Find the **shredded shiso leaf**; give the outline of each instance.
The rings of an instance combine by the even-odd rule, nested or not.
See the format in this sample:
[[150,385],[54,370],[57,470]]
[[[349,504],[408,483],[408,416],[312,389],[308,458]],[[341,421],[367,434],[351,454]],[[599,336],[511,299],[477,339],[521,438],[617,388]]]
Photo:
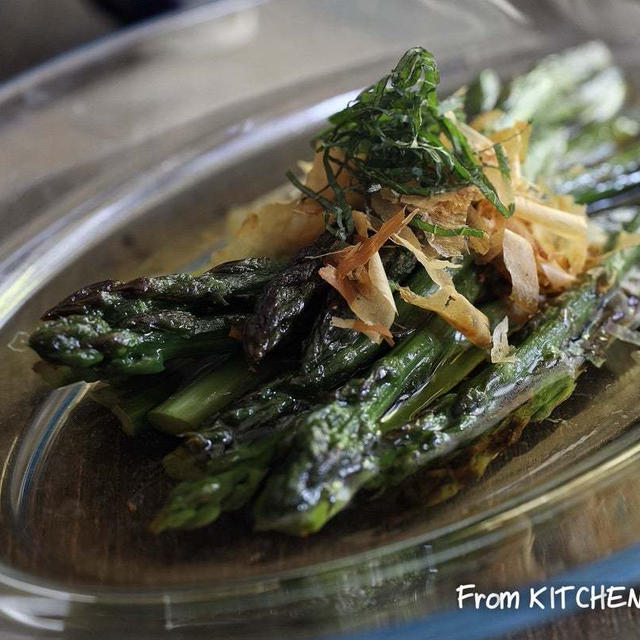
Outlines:
[[[289,173],[289,178],[308,197],[319,203],[327,213],[327,229],[343,240],[347,240],[354,230],[347,189],[354,188],[363,195],[387,187],[398,194],[429,196],[472,184],[506,217],[512,213],[499,199],[494,187],[485,175],[482,166],[467,140],[453,120],[441,113],[436,93],[439,75],[433,55],[419,46],[406,52],[391,73],[360,93],[356,99],[343,110],[330,117],[331,126],[315,139],[316,152],[321,155],[330,194],[324,195],[322,191],[314,191]],[[354,176],[358,187],[344,187],[338,180],[341,172]]]
[[[435,96],[440,77],[432,55],[418,46],[406,52],[392,72],[360,93],[347,107],[330,118],[330,126],[314,139],[314,161],[306,164],[304,177],[287,174],[302,197],[268,210],[269,205],[247,217],[236,234],[236,242],[255,253],[261,250],[276,256],[306,246],[325,230],[336,237],[338,248],[325,256],[318,274],[344,298],[356,318],[334,318],[334,326],[360,331],[376,342],[392,342],[391,330],[397,310],[379,250],[391,243],[410,250],[440,290],[426,298],[404,288],[398,290],[402,300],[438,314],[478,346],[498,348],[497,354],[506,354],[500,331],[492,336],[485,316],[457,290],[451,275],[468,253],[477,264],[492,264],[511,281],[510,301],[514,316],[522,318],[535,314],[542,296],[561,292],[575,283],[576,277],[591,265],[599,251],[588,228],[585,210],[570,198],[550,192],[546,186],[530,182],[523,175],[522,167],[527,158],[530,124],[512,117],[503,118],[498,110],[476,116],[470,123]],[[267,233],[260,248],[259,229],[265,212],[275,217],[280,233]]]

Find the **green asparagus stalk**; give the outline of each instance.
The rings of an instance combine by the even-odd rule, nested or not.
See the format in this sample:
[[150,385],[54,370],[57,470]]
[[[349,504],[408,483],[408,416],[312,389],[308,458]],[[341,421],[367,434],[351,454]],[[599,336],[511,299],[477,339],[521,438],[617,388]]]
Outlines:
[[[358,432],[358,427],[371,416],[380,417],[401,393],[418,385],[421,379],[435,367],[439,357],[454,338],[455,330],[439,318],[433,318],[379,360],[365,379],[354,379],[339,391],[337,399],[316,409],[295,416],[289,415],[266,425],[260,437],[255,437],[245,444],[241,438],[222,459],[215,458],[203,461],[183,448],[165,459],[165,467],[171,475],[188,479],[178,484],[169,497],[167,503],[154,520],[153,527],[157,531],[174,527],[177,521],[188,527],[202,523],[201,509],[211,514],[219,513],[219,509],[211,508],[211,502],[217,503],[221,510],[230,487],[228,478],[216,492],[206,488],[214,484],[221,465],[226,468],[227,461],[234,460],[236,469],[241,467],[255,471],[253,477],[262,479],[279,453],[288,448],[283,444],[301,430],[314,428],[315,423],[323,423],[309,438],[309,447],[316,447],[314,440],[324,427],[328,432],[317,449],[327,451],[333,447],[333,439],[339,440],[340,447],[347,441],[354,441],[356,447],[367,442],[367,434]],[[457,279],[458,290],[472,300],[478,296],[481,287],[472,271],[467,268],[458,270]],[[203,434],[206,451],[212,448],[210,437],[216,435],[216,430],[212,433]],[[193,520],[181,518],[180,513],[184,509],[193,513]],[[229,434],[232,440],[236,434],[218,430],[217,435]],[[296,436],[296,451],[302,445]],[[209,478],[209,486],[203,479]],[[223,444],[218,437],[217,444]],[[200,486],[204,492],[197,491]]]
[[531,422],[539,422],[547,418],[557,406],[570,397],[575,387],[575,380],[568,376],[545,388],[544,393],[539,393],[496,426],[467,446],[462,447],[452,455],[422,470],[419,474],[420,502],[421,506],[431,506],[451,498],[462,489],[482,477],[490,463],[518,440],[527,424]]
[[149,421],[160,430],[170,434],[177,435],[196,430],[207,417],[219,411],[237,398],[257,385],[273,373],[273,367],[264,366],[255,372],[250,371],[243,357],[232,357],[222,365],[203,372],[193,380],[161,402],[147,413]]
[[242,457],[242,448],[238,449],[232,460],[218,461],[217,469],[211,473],[180,482],[169,494],[166,504],[153,520],[150,526],[151,530],[157,533],[169,529],[192,529],[207,525],[217,519],[222,512],[231,511],[242,507],[254,494],[256,489],[267,473],[270,465],[273,461],[277,438],[277,433],[270,437],[261,439],[257,446],[251,447],[251,456]]
[[636,144],[630,148],[613,155],[600,164],[576,172],[574,176],[567,175],[552,182],[552,187],[560,193],[570,193],[578,203],[591,204],[602,199],[615,197],[636,188],[640,187],[640,144]]
[[317,437],[324,427],[316,421],[306,433],[314,439],[313,455],[309,456],[304,448],[280,470],[271,475],[255,506],[256,528],[276,530],[301,535],[316,531],[347,504],[362,486],[377,487],[395,483],[483,434],[506,419],[537,395],[553,394],[559,397],[567,396],[593,345],[590,339],[595,335],[605,313],[606,305],[621,279],[640,259],[640,248],[635,248],[613,253],[587,275],[581,285],[560,297],[559,304],[550,306],[543,312],[541,325],[515,350],[514,362],[489,366],[469,382],[440,409],[431,412],[384,438],[372,436],[365,447],[356,447],[342,434],[339,444],[329,440],[330,447],[323,446],[327,439]]
[[617,154],[631,147],[637,147],[640,130],[640,113],[637,108],[626,108],[619,114],[604,122],[595,122],[576,130],[570,135],[564,155],[557,159],[557,168],[552,174],[547,170],[543,173],[550,178],[560,179],[567,174],[575,173],[577,166],[581,169],[593,167],[606,161]]
[[[232,326],[245,324],[246,314],[242,309],[251,304],[260,290],[282,267],[281,262],[260,258],[248,259],[226,263],[200,275],[180,274],[137,279],[129,282],[105,281],[80,289],[51,309],[43,316],[44,320],[31,335],[30,345],[50,365],[67,367],[64,377],[53,376],[53,367],[38,366],[53,382],[80,379],[89,381],[126,375],[150,374],[162,371],[166,360],[186,355],[226,352],[233,348],[234,342],[227,337]],[[221,314],[221,310],[231,304],[240,312]]]
[[[398,397],[430,376],[448,351],[448,346],[456,335],[455,330],[439,318],[434,318],[379,360],[365,379],[355,379],[342,388],[335,399],[314,409],[296,421],[296,438],[290,455],[282,468],[272,473],[256,505],[256,526],[261,529],[265,523],[263,513],[277,518],[281,529],[287,528],[286,522],[293,518],[301,528],[312,532],[316,520],[324,520],[341,508],[343,495],[332,493],[331,500],[324,500],[325,482],[333,486],[340,484],[337,478],[347,469],[366,467],[370,448],[379,437],[379,419]],[[472,300],[478,296],[477,281],[472,277],[464,283],[469,289],[466,294]]]
[[43,319],[50,320],[67,316],[88,315],[94,312],[110,324],[118,324],[130,317],[150,314],[165,309],[187,310],[204,315],[209,315],[213,309],[235,303],[252,302],[257,294],[283,267],[282,262],[265,258],[247,258],[247,259],[223,263],[200,275],[185,273],[139,278],[126,282],[107,280],[90,285],[73,293],[44,314]]
[[165,369],[165,361],[180,357],[227,353],[237,348],[237,342],[229,337],[231,329],[244,321],[245,316],[237,315],[206,317],[200,317],[186,311],[162,310],[155,313],[130,317],[119,326],[113,326],[97,314],[63,316],[55,319],[42,322],[30,336],[30,346],[46,361],[70,367],[77,378],[89,381],[125,376],[157,373]]
[[[442,359],[442,363],[419,389],[393,406],[383,417],[380,422],[383,431],[405,424],[427,408],[433,405],[434,401],[455,387],[488,358],[485,351],[473,347],[466,341],[457,341],[452,343],[446,356]],[[481,307],[487,317],[493,329],[508,313],[507,305],[501,300]],[[519,327],[518,323],[513,323],[509,326],[512,331]]]
[[122,431],[129,436],[136,436],[151,426],[150,425],[147,415],[152,408],[173,392],[179,383],[180,376],[163,373],[144,377],[137,380],[144,381],[144,385],[136,384],[132,385],[130,380],[127,385],[108,384],[98,383],[89,392],[89,397],[94,401],[108,408],[118,420]]
[[[264,432],[270,433],[274,422],[307,406],[311,400],[350,377],[356,370],[365,366],[384,350],[384,346],[375,344],[361,333],[337,329],[331,325],[331,318],[336,312],[329,301],[329,308],[322,314],[312,330],[299,372],[280,376],[243,398],[231,408],[220,415],[211,414],[211,419],[198,426],[198,433],[164,459],[165,468],[170,476],[179,480],[192,478],[206,472],[206,461],[220,456],[233,447],[239,439],[256,438]],[[414,268],[417,261],[408,252],[395,250],[383,258],[390,276],[402,282]],[[425,313],[398,299],[398,323],[406,335],[408,327],[415,328],[425,317]],[[429,295],[436,287],[422,268],[410,280],[411,289],[421,295]],[[336,304],[334,295],[330,293],[328,299]],[[339,316],[346,311],[341,308]]]
[[[566,121],[580,115],[584,110],[584,100],[589,101],[591,91],[584,88],[588,82],[602,81],[598,74],[605,72],[610,73],[613,64],[611,53],[605,45],[599,42],[589,42],[564,52],[546,57],[528,72],[515,78],[508,86],[497,106],[506,113],[504,120],[495,126],[499,127],[517,120],[526,121],[534,120],[542,127]],[[608,87],[614,86],[614,81],[609,80]],[[603,96],[599,94],[598,99],[603,100]]]
[[[344,382],[358,370],[369,364],[384,351],[384,346],[376,344],[361,333],[341,330],[331,326],[332,312],[330,308],[315,326],[302,362],[301,370],[297,374],[278,377],[244,398],[235,406],[199,428],[198,432],[183,445],[165,457],[164,466],[170,476],[179,480],[190,479],[209,472],[208,462],[232,451],[237,444],[276,432],[287,422],[280,419],[306,408],[324,392]],[[405,328],[405,337],[425,320],[425,312],[398,299],[398,324]],[[420,295],[429,295],[437,288],[423,269],[419,269],[409,280],[410,289]],[[469,264],[455,271],[454,281],[468,277]],[[397,268],[391,272],[395,277],[401,275]]]
[[246,322],[243,339],[245,353],[250,364],[255,365],[289,337],[301,321],[314,307],[326,285],[318,275],[317,271],[322,265],[323,255],[334,247],[335,240],[327,233],[323,233],[311,246],[302,249],[292,258],[282,272],[272,279],[258,298],[254,311]]

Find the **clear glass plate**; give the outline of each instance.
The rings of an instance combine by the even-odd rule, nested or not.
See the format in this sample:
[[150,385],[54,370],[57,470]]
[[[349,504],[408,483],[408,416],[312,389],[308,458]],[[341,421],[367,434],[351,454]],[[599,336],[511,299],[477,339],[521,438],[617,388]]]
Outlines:
[[[106,411],[86,400],[82,384],[52,392],[30,371],[35,356],[24,347],[24,338],[42,311],[86,282],[192,268],[220,241],[222,215],[230,206],[247,202],[282,183],[285,169],[308,155],[307,138],[360,87],[382,74],[409,45],[422,44],[437,53],[445,90],[457,87],[479,69],[490,64],[509,76],[542,55],[597,36],[607,42],[633,78],[640,62],[636,45],[639,8],[636,3],[558,2],[522,3],[429,0],[325,2],[279,0],[267,3],[222,2],[150,24],[81,50],[0,88],[0,463],[0,621],[3,637],[108,637],[135,632],[136,637],[236,637],[305,636],[414,621],[412,629],[469,637],[516,628],[525,618],[506,614],[492,627],[474,628],[455,608],[455,586],[473,581],[481,589],[509,588],[608,566],[608,579],[632,580],[640,529],[638,400],[638,366],[623,346],[608,366],[584,375],[575,396],[545,423],[528,428],[520,441],[490,467],[484,478],[437,508],[424,506],[425,478],[418,479],[377,501],[362,499],[318,534],[305,539],[250,533],[242,514],[231,514],[206,530],[153,536],[145,526],[168,488],[158,462],[163,442],[134,443],[122,435]],[[624,563],[613,552],[634,554]]]

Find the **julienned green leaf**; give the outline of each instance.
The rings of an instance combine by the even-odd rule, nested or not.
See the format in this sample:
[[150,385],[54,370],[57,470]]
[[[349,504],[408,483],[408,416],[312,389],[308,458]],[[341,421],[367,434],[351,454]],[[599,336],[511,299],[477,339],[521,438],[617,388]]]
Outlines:
[[428,222],[416,217],[410,223],[410,225],[428,233],[431,233],[438,236],[462,236],[483,237],[484,233],[482,230],[465,225],[457,228],[450,229]]
[[347,239],[353,230],[352,214],[346,191],[337,181],[338,174],[347,167],[359,185],[349,189],[360,189],[362,194],[385,186],[400,194],[427,196],[473,184],[507,217],[511,212],[500,201],[467,140],[454,123],[440,111],[436,94],[439,78],[437,67],[432,54],[417,46],[405,53],[391,73],[361,92],[353,102],[330,118],[331,127],[321,133],[315,141],[315,149],[322,154],[328,185],[333,195],[332,199],[310,190],[294,179],[294,183],[306,196],[315,200],[329,213],[326,228],[340,239]]
[[494,147],[499,169],[503,177],[510,180],[510,169],[507,157],[503,148],[500,143],[496,143]]

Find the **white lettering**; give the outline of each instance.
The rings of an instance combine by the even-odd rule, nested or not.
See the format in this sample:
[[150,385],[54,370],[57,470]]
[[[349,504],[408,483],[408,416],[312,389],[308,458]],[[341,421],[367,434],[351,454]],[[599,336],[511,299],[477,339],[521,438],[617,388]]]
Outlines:
[[605,609],[606,597],[606,590],[604,585],[599,585],[599,593],[596,593],[596,587],[594,586],[591,587],[590,602],[590,608],[594,611],[597,607],[597,603],[599,602],[601,611]]
[[458,603],[458,608],[461,609],[463,608],[463,601],[467,598],[473,598],[475,594],[469,593],[463,593],[467,590],[471,590],[475,589],[476,584],[466,584],[464,585],[459,585],[456,590],[458,597],[457,599]]
[[566,586],[559,587],[554,589],[554,598],[557,593],[560,599],[560,607],[562,610],[566,609],[566,593],[569,591],[574,591],[576,586],[570,585],[564,585]]
[[584,603],[581,599],[581,594],[584,593],[588,594],[589,592],[589,588],[583,586],[578,589],[576,593],[576,603],[578,607],[583,608],[589,608],[589,603]]
[[621,591],[625,592],[625,587],[621,586],[610,586],[608,589],[607,608],[617,608],[625,605],[624,599],[622,595],[616,595],[616,592]]
[[[581,609],[601,610],[618,608],[622,607],[633,608],[640,610],[640,589],[628,588],[624,586],[605,584],[592,584],[578,587],[574,585],[544,586],[537,588],[529,587],[528,609],[558,609],[565,610],[574,604]],[[456,586],[457,604],[459,609],[468,608],[493,610],[514,609],[519,609],[521,605],[520,591],[493,591],[481,592],[476,590],[477,584],[470,583]],[[526,600],[521,606],[527,606]]]
[[501,599],[500,594],[496,593],[489,593],[486,599],[486,607],[491,610],[499,608],[502,608],[501,603]]
[[640,594],[635,591],[632,587],[629,591],[628,607],[640,608]]
[[510,592],[503,592],[502,595],[506,600],[506,608],[512,608],[519,609],[520,605],[520,593],[517,591]]
[[545,609],[545,605],[539,600],[539,596],[547,591],[547,587],[543,587],[536,590],[534,588],[530,588],[530,593],[529,608],[533,608],[536,606],[541,609]]

